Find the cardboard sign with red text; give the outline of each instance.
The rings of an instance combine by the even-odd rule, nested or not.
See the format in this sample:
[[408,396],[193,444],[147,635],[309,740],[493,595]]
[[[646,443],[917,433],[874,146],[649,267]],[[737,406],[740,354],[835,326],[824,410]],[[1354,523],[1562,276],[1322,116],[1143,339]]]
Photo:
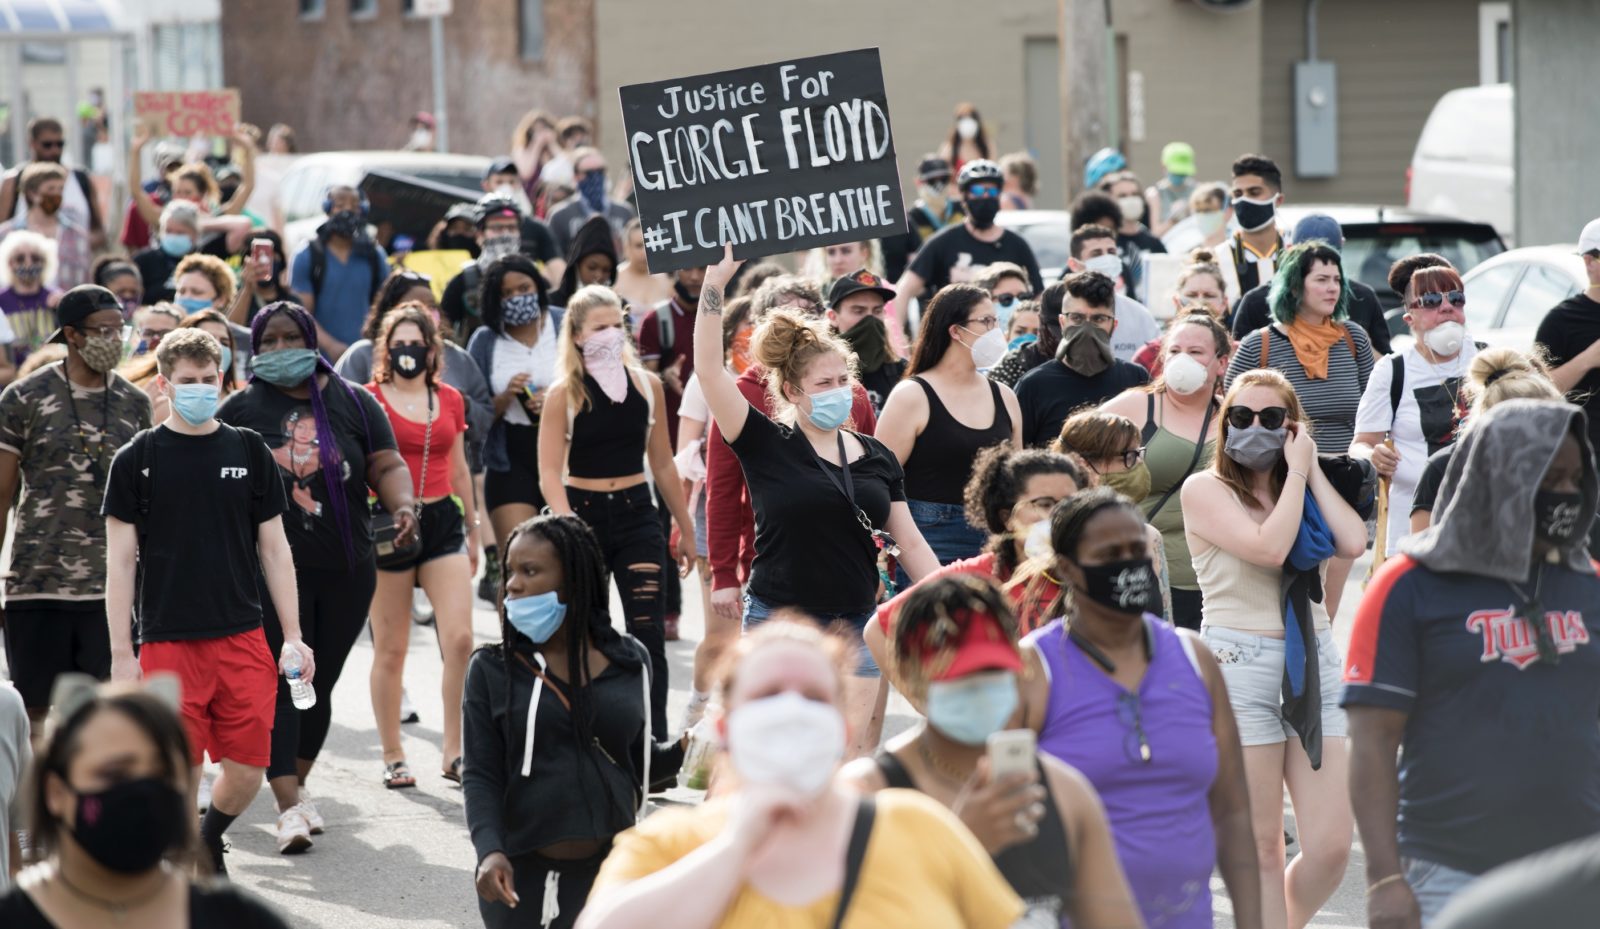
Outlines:
[[135,117],[157,136],[231,136],[240,120],[240,95],[236,88],[206,91],[140,92],[134,94]]

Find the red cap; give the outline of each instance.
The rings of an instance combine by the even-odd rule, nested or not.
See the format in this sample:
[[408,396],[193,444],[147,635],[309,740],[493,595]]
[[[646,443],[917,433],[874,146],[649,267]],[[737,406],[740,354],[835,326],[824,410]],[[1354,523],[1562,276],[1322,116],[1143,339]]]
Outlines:
[[434,117],[429,111],[418,111],[414,117],[414,121],[433,129],[437,123]]
[[1010,638],[993,615],[962,609],[956,611],[952,617],[938,619],[924,634],[919,650],[929,681],[947,681],[982,671],[1010,671],[1019,674],[1023,669],[1023,663],[1015,641]]

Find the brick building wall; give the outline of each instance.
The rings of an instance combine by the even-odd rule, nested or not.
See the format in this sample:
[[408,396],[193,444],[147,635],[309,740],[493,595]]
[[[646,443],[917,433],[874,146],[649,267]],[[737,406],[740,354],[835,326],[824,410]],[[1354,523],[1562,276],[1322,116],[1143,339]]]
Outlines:
[[[225,83],[240,88],[243,118],[264,127],[282,121],[295,128],[302,151],[398,148],[406,142],[408,118],[419,110],[433,110],[429,22],[403,13],[403,0],[324,0],[321,14],[301,17],[301,0],[241,0],[221,4]],[[444,22],[450,148],[457,153],[507,155],[512,131],[524,112],[538,106],[558,116],[573,113],[595,118],[593,0],[545,0],[541,5],[522,0],[454,0],[454,11]],[[543,60],[524,60],[520,49],[519,6],[542,5],[544,22]],[[352,13],[352,7],[375,6],[373,13]]]

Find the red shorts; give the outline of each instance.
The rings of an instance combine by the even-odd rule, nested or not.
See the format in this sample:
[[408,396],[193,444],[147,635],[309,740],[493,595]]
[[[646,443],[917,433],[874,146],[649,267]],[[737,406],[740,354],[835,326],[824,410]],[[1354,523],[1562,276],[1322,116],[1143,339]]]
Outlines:
[[248,766],[266,767],[270,759],[270,740],[274,720],[277,689],[277,668],[260,627],[223,638],[143,643],[138,659],[144,675],[159,671],[175,673],[181,682],[181,713],[190,744],[191,765],[200,766],[207,750],[215,761],[226,759]]

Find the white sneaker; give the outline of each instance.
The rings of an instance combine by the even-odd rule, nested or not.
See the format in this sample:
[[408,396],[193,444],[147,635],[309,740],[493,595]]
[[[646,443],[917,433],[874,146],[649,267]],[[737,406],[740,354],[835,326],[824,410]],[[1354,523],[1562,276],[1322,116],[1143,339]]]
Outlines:
[[277,843],[280,854],[301,854],[311,847],[310,828],[298,805],[282,812],[277,819]]
[[209,772],[203,770],[197,793],[197,803],[198,811],[203,814],[208,810],[210,804],[212,791],[212,777]]
[[410,700],[408,692],[403,687],[400,703],[400,722],[404,724],[420,722],[420,718],[416,709]]
[[323,834],[325,830],[325,821],[308,796],[302,792],[302,799],[293,809],[299,811],[306,821],[310,834],[315,835]]

